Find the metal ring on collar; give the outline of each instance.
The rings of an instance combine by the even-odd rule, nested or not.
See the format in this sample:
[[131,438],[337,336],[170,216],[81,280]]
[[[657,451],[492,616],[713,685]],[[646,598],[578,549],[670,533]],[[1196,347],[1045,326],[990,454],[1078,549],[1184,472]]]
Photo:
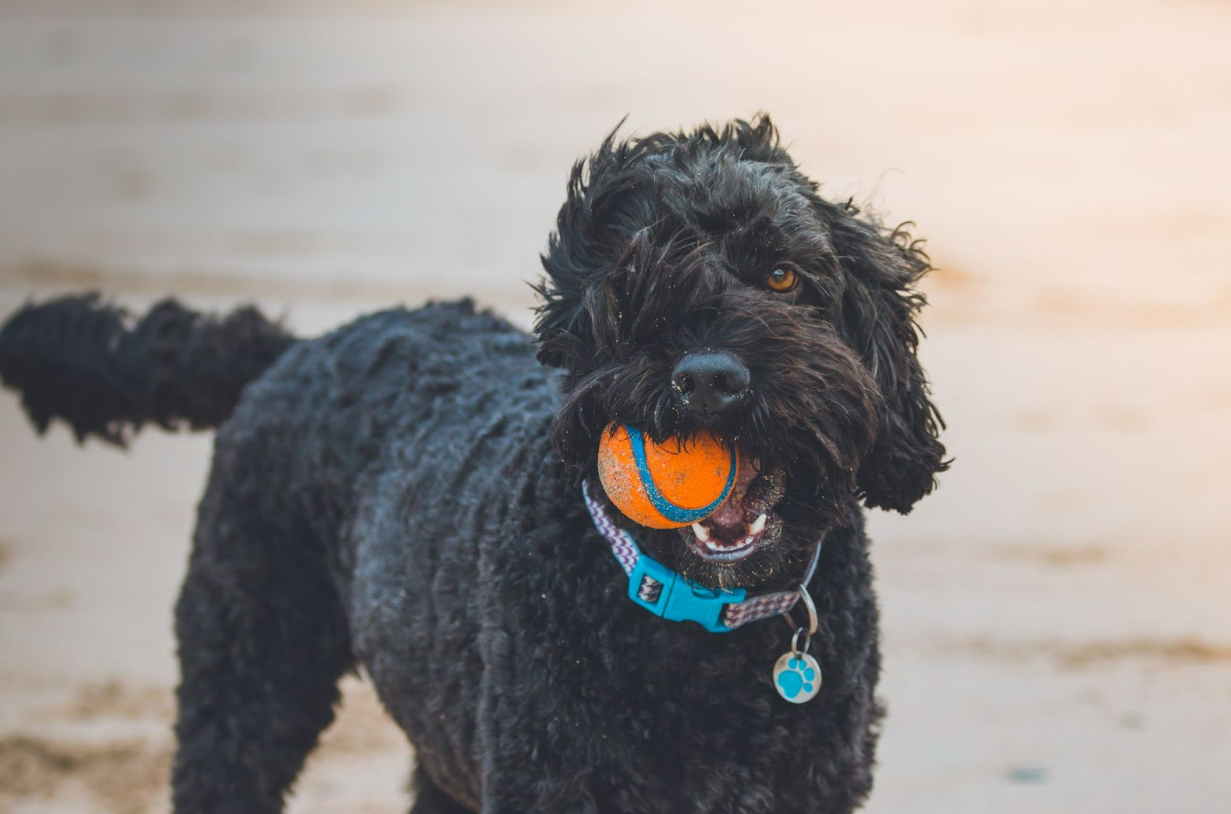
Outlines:
[[797,588],[799,596],[808,612],[809,618],[809,623],[808,632],[809,636],[814,635],[818,628],[818,614],[812,599],[805,587],[802,585]]
[[[795,654],[807,653],[810,646],[811,634],[802,627],[796,630],[791,643],[791,652]],[[798,645],[801,634],[804,638],[802,648]]]

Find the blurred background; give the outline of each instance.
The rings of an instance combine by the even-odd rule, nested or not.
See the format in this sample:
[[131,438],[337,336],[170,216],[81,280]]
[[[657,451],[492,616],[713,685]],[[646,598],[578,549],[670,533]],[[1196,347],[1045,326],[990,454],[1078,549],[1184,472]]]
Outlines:
[[[1231,341],[1231,5],[1217,0],[866,0],[862,2],[396,2],[392,0],[0,0],[0,318],[29,298],[95,287],[136,308],[169,293],[204,309],[254,301],[311,335],[373,308],[468,294],[528,327],[534,278],[570,166],[627,114],[626,134],[771,112],[796,158],[832,198],[855,197],[892,222],[915,220],[939,270],[927,278],[924,351],[956,465],[909,518],[872,514],[884,622],[886,719],[872,812],[1226,812],[1231,787]],[[170,621],[211,438],[144,434],[127,454],[92,444],[78,451],[62,427],[38,441],[9,393],[0,394],[0,812],[165,812],[175,663]],[[340,718],[301,780],[290,812],[405,812],[410,751],[362,682],[350,680]]]

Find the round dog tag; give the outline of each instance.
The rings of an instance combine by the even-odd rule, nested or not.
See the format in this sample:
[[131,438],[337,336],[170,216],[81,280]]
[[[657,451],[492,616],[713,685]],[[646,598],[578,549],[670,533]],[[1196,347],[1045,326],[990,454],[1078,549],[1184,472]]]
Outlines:
[[820,666],[813,657],[803,652],[794,651],[783,654],[777,661],[773,673],[774,686],[780,696],[791,703],[801,704],[813,699],[821,687],[822,679]]

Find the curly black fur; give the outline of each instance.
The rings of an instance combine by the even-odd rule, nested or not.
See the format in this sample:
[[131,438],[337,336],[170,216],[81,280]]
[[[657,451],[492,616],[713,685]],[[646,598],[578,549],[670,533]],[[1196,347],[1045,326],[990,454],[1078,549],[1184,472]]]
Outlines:
[[186,424],[193,429],[215,428],[229,417],[244,386],[262,373],[294,339],[250,306],[219,319],[189,311],[173,300],[161,301],[136,323],[125,310],[103,303],[97,293],[64,297],[21,309],[0,330],[0,383],[23,394],[23,408],[41,434],[55,417],[70,424],[79,441],[91,435],[123,447],[130,433],[151,422],[170,430]]
[[[924,301],[910,289],[928,263],[906,236],[861,219],[852,205],[826,203],[784,152],[767,118],[619,142],[614,134],[575,172],[545,259],[536,341],[467,302],[376,313],[317,340],[294,342],[262,321],[192,318],[159,358],[190,359],[194,336],[225,350],[204,367],[181,361],[149,371],[126,346],[124,319],[92,299],[22,312],[0,336],[0,370],[42,428],[53,415],[116,441],[125,422],[205,425],[236,408],[221,429],[176,618],[182,670],[173,793],[177,814],[274,812],[332,714],[339,675],[361,664],[417,750],[415,812],[850,812],[868,795],[879,719],[877,611],[859,500],[907,512],[946,465],[916,348],[915,314]],[[765,620],[722,635],[656,618],[627,600],[627,580],[585,512],[577,484],[592,475],[599,435],[610,421],[637,423],[657,438],[707,429],[731,439],[759,469],[775,518],[756,554],[732,566],[702,560],[684,535],[625,524],[656,556],[710,586],[738,582],[754,592],[796,585],[818,540],[820,564],[808,587],[822,619],[811,648],[826,677],[819,697],[801,708],[777,698],[769,671],[790,640],[783,624]],[[752,373],[751,391],[737,411],[701,416],[677,409],[668,380],[679,356],[705,347],[737,355]],[[61,324],[89,325],[97,345],[14,338],[64,333]],[[766,290],[762,280],[774,268],[790,268],[803,282],[790,294]],[[232,372],[204,391],[202,370]]]
[[[905,513],[935,486],[934,475],[946,467],[937,434],[940,421],[915,353],[918,342],[914,316],[925,301],[912,287],[929,267],[927,258],[902,228],[890,231],[860,217],[854,205],[825,202],[781,146],[770,120],[763,119],[619,142],[612,133],[593,156],[574,165],[567,199],[543,261],[546,272],[537,324],[540,362],[565,369],[568,396],[554,430],[555,447],[576,470],[593,478],[599,434],[610,420],[640,426],[657,439],[707,428],[728,436],[753,458],[787,469],[787,493],[779,505],[784,544],[765,549],[739,568],[713,568],[687,555],[672,532],[639,531],[657,555],[699,582],[749,585],[807,558],[811,544],[839,522],[853,498]],[[673,408],[670,372],[681,354],[706,347],[736,352],[751,369],[755,388],[748,409],[705,422]],[[787,296],[767,289],[761,282],[775,268],[790,268],[802,283]]]

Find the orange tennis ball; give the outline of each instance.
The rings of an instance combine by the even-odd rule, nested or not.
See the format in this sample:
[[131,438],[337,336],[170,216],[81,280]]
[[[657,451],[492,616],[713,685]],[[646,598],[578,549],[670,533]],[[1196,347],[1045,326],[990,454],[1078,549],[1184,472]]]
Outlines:
[[739,457],[734,446],[725,444],[706,432],[684,441],[672,437],[659,445],[635,427],[611,424],[602,434],[598,456],[599,477],[604,489],[612,501],[627,517],[644,526],[662,529],[682,527],[703,519],[716,511],[731,492],[737,477]]

